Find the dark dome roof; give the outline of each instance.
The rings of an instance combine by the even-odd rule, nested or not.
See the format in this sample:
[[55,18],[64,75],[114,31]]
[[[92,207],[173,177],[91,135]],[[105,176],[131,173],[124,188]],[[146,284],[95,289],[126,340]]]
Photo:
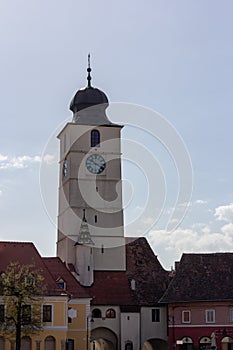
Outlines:
[[100,104],[108,104],[108,99],[105,93],[97,88],[91,87],[93,86],[88,86],[88,87],[78,90],[74,97],[73,98],[70,105],[70,110],[74,113],[76,113],[81,110],[88,107]]

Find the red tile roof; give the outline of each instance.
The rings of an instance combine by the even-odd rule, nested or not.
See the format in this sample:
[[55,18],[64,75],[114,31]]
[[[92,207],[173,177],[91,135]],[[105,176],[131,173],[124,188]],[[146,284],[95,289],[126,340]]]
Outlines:
[[163,297],[161,298],[161,302],[171,303],[174,302],[211,301],[216,301],[233,300],[233,253],[214,253],[210,254],[183,254],[175,275]]
[[83,288],[72,274],[67,268],[65,264],[62,262],[60,258],[56,257],[51,257],[53,258],[42,258],[44,263],[45,264],[55,280],[57,281],[61,279],[65,282],[66,286],[65,291],[66,289],[67,293],[73,297],[78,298],[90,298],[90,296],[88,291],[84,286]]
[[61,289],[60,291],[56,282],[55,282],[52,276],[43,261],[43,260],[34,245],[30,242],[10,242],[2,241],[0,244],[0,272],[4,272],[9,264],[12,262],[17,262],[22,265],[34,264],[36,269],[40,270],[44,278],[46,285],[46,295],[61,295]]
[[130,305],[134,304],[133,298],[133,294],[130,288],[129,282],[127,276],[125,272],[117,271],[94,271],[94,283],[92,287],[89,287],[90,293],[93,297],[92,304],[95,305],[104,305],[102,304],[111,305]]
[[[139,238],[126,245],[127,267],[127,271],[95,271],[94,276],[94,283],[92,287],[89,287],[90,293],[93,296],[92,305],[102,305],[107,304],[111,305],[130,306],[155,305],[164,293],[169,283],[169,277],[168,272],[163,269],[157,258],[154,254],[145,238]],[[131,290],[131,281],[135,279],[135,290]]]

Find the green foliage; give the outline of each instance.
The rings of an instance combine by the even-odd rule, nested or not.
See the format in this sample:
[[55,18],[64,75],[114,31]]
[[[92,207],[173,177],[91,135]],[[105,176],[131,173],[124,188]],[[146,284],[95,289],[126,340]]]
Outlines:
[[23,336],[31,334],[42,329],[41,310],[41,305],[45,291],[44,278],[39,270],[33,265],[21,265],[16,262],[11,262],[4,273],[0,277],[0,292],[5,308],[0,310],[0,328],[4,336],[15,337],[16,341],[16,349],[20,350],[20,342],[21,336]]

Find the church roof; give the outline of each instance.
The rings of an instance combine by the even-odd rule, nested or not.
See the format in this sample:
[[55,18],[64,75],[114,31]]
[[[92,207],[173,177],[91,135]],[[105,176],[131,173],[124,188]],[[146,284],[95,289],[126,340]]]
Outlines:
[[176,302],[214,301],[233,300],[233,253],[212,253],[208,254],[200,253],[198,254],[183,254],[181,260],[178,264],[177,270],[167,290],[161,300],[161,302],[169,303]]
[[[89,287],[90,293],[93,296],[92,305],[119,305],[124,308],[125,307],[130,308],[130,307],[155,305],[162,296],[166,289],[170,279],[167,271],[163,269],[157,258],[154,254],[145,238],[139,238],[126,245],[127,267],[126,271],[94,271],[94,282],[93,286]],[[131,286],[133,282],[135,288]]]

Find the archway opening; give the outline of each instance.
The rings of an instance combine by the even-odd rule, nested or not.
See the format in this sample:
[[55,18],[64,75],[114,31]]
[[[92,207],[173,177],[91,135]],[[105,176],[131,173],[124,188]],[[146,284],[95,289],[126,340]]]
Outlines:
[[152,338],[154,339],[150,339],[146,341],[145,341],[142,347],[142,350],[167,350],[167,341],[166,341],[162,339]]
[[221,344],[221,349],[224,350],[233,350],[233,338],[228,336],[227,336],[223,338],[222,337]]
[[91,332],[92,349],[95,350],[117,350],[118,342],[118,340],[116,335],[114,332],[107,328],[101,327],[94,329]]

